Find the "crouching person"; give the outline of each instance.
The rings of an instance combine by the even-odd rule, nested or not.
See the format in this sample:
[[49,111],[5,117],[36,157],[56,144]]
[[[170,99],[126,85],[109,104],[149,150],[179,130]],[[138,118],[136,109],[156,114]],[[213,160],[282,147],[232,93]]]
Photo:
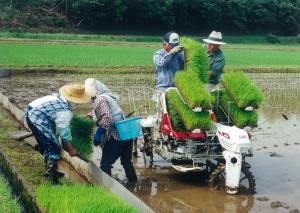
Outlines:
[[84,85],[77,83],[62,86],[59,90],[59,94],[52,94],[32,101],[25,110],[25,118],[28,125],[36,139],[40,151],[43,155],[45,160],[46,168],[45,176],[50,177],[52,182],[57,182],[59,177],[65,175],[57,171],[57,163],[60,159],[60,145],[57,137],[57,133],[61,138],[63,147],[69,152],[70,156],[76,156],[77,152],[73,147],[71,142],[72,138],[69,125],[73,115],[70,102],[79,104],[83,103],[87,103],[92,99],[85,90]]
[[95,88],[97,95],[92,98],[93,102],[93,109],[91,113],[89,113],[97,123],[98,129],[96,134],[99,138],[99,134],[106,134],[107,137],[101,137],[105,139],[101,141],[102,152],[102,156],[100,164],[100,168],[109,175],[111,175],[111,170],[114,164],[119,157],[123,167],[125,171],[126,176],[130,182],[135,182],[137,179],[136,173],[131,160],[132,156],[133,140],[121,141],[114,123],[125,119],[124,114],[117,102],[117,97],[101,82],[92,78],[85,80],[85,87],[91,91]]

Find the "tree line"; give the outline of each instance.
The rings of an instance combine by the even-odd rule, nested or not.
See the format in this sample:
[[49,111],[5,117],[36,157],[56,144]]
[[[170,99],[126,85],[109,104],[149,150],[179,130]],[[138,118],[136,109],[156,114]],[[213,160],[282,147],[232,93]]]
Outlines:
[[92,31],[110,29],[130,29],[138,31],[158,31],[173,29],[183,32],[190,33],[208,33],[213,29],[229,33],[272,33],[280,35],[297,35],[300,30],[300,0],[0,0],[0,27],[5,26],[5,23],[9,24],[11,13],[26,13],[27,15],[20,19],[38,28],[40,20],[34,20],[40,17],[35,14],[42,14],[41,18],[50,17],[54,25],[62,28],[69,24],[76,28]]

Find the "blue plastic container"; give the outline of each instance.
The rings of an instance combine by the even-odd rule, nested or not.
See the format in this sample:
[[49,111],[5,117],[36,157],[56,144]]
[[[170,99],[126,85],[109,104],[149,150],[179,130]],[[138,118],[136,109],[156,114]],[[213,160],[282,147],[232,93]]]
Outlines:
[[134,117],[132,118],[126,119],[121,121],[115,122],[115,125],[119,134],[120,139],[123,140],[127,140],[135,138],[140,137],[144,134],[142,132],[141,121],[141,117]]

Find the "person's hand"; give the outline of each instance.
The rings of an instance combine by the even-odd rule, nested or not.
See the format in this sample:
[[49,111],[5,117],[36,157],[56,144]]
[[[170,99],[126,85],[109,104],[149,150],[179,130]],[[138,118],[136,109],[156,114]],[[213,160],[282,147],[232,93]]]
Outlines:
[[89,113],[85,115],[86,118],[93,119],[92,115],[93,114]]
[[183,48],[184,49],[182,45],[179,45],[171,49],[170,53],[174,55],[180,53],[182,50],[183,52]]

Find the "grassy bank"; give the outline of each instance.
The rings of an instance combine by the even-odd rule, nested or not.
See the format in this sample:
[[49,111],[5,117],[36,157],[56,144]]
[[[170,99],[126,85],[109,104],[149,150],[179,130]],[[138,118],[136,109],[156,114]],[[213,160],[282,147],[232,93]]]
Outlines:
[[0,212],[13,213],[17,213],[21,212],[20,206],[19,206],[17,202],[13,197],[12,199],[11,191],[6,180],[5,179],[1,174],[0,176]]
[[[57,33],[52,34],[48,33],[40,33],[18,32],[12,32],[2,31],[0,34],[0,38],[17,38],[24,39],[47,40],[66,40],[89,41],[112,41],[135,42],[162,42],[162,35],[156,35],[152,36],[144,35],[108,35],[86,34],[79,34]],[[224,35],[224,38],[227,43],[244,44],[265,44],[269,43],[268,38],[267,40],[268,35],[239,35],[235,36],[229,35]],[[300,43],[300,39],[299,35],[297,36],[276,36],[279,42],[283,44],[295,44]],[[186,35],[199,39],[206,38],[208,35]]]

